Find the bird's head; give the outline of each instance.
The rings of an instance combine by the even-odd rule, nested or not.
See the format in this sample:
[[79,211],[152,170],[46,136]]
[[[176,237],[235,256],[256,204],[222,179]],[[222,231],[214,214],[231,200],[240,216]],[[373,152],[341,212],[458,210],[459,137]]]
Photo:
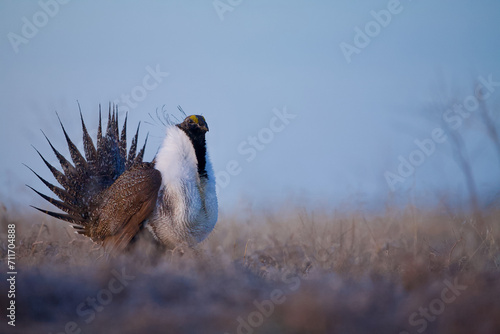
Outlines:
[[207,132],[209,131],[209,129],[204,117],[200,115],[193,115],[186,117],[182,123],[176,125],[181,129],[184,130],[188,135],[192,135],[196,136],[203,135]]

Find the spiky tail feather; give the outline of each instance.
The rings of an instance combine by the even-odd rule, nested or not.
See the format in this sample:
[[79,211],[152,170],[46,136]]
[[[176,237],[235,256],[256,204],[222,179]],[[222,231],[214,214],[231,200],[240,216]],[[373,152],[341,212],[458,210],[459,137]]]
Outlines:
[[35,147],[36,151],[61,187],[52,184],[44,179],[31,168],[27,166],[59,199],[52,198],[28,186],[31,189],[43,198],[65,213],[54,212],[35,207],[34,208],[46,214],[61,220],[71,223],[78,233],[93,237],[90,232],[98,222],[98,215],[97,210],[100,203],[101,194],[125,171],[142,162],[147,141],[147,136],[141,150],[136,154],[140,123],[137,129],[127,154],[127,143],[126,134],[127,116],[120,134],[119,131],[118,108],[110,104],[108,114],[108,120],[105,133],[103,136],[101,116],[101,106],[99,106],[99,122],[97,134],[97,145],[95,146],[88,132],[80,109],[80,117],[82,126],[84,157],[69,137],[60,119],[59,122],[63,131],[73,163],[69,162],[52,144],[48,138],[44,135],[60,164],[62,171],[51,165]]

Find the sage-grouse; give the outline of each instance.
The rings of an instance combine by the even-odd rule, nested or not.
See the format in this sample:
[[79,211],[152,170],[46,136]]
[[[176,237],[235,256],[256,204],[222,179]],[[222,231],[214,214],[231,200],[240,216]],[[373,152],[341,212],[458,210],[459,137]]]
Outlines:
[[34,207],[51,216],[68,222],[80,233],[103,245],[106,251],[111,253],[125,249],[134,237],[145,227],[157,241],[169,248],[173,248],[181,244],[192,246],[204,240],[213,229],[217,220],[218,212],[214,173],[206,148],[205,135],[209,128],[203,116],[197,115],[188,116],[179,124],[167,126],[165,138],[153,162],[143,162],[143,158],[147,137],[141,150],[136,155],[139,125],[127,153],[126,118],[120,134],[117,109],[110,107],[106,132],[102,131],[100,109],[96,147],[92,141],[80,112],[83,135],[83,146],[84,156],[70,139],[61,121],[59,121],[68,146],[72,162],[68,161],[52,144],[48,138],[44,135],[60,163],[62,171],[55,168],[36,150],[61,187],[51,184],[31,169],[40,180],[55,194],[58,199],[52,198],[32,188],[35,192],[65,213],[58,213]]

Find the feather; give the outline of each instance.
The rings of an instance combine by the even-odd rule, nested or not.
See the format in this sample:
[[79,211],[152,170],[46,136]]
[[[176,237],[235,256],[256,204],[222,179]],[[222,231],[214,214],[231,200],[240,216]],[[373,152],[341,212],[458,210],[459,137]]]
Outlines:
[[80,172],[84,172],[87,167],[87,163],[85,159],[83,157],[80,152],[71,140],[68,135],[60,119],[58,114],[56,113],[57,116],[65,137],[72,160],[76,167],[76,169]]
[[83,116],[80,109],[80,115],[82,127],[83,137],[84,150],[86,159],[89,164],[93,167],[95,164],[97,160],[97,152],[91,137],[90,136],[88,132],[84,121]]
[[75,207],[68,204],[62,201],[57,200],[46,195],[38,191],[31,187],[32,186],[26,185],[44,199],[58,208],[70,214],[75,216],[79,215],[79,213]]
[[78,222],[82,222],[83,218],[75,216],[68,214],[62,214],[42,209],[39,208],[34,206],[30,206],[37,210],[53,217],[62,220],[75,224],[78,224]]
[[129,153],[127,163],[127,167],[130,167],[134,162],[136,155],[137,144],[139,131],[140,125],[140,121],[139,123],[134,137],[132,140],[131,146],[129,150]]
[[42,132],[43,134],[57,158],[63,170],[66,175],[70,174],[74,174],[77,172],[76,171],[73,165],[71,165],[70,161],[69,163],[63,155],[59,153],[59,151],[55,149],[55,148],[50,141],[43,131]]
[[147,134],[146,137],[144,144],[142,148],[139,152],[134,160],[134,164],[137,164],[142,162],[143,160],[143,158],[149,134]]
[[58,170],[48,162],[36,148],[32,145],[32,146],[41,158],[45,164],[49,169],[58,183],[66,189],[70,187],[69,183],[66,177],[63,173]]
[[126,164],[127,156],[127,147],[126,130],[127,124],[128,114],[126,114],[123,126],[121,133],[119,144],[120,157],[121,161],[125,162]]
[[54,185],[47,181],[39,175],[32,169],[28,166],[24,165],[33,172],[57,197],[63,201],[67,203],[75,203],[76,201],[74,197],[69,193],[65,190]]

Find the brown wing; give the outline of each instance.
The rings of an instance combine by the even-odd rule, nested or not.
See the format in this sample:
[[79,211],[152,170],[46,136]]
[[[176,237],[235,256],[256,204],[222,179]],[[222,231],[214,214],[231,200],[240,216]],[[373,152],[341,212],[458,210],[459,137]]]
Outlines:
[[93,238],[102,240],[104,246],[107,251],[112,252],[118,251],[124,249],[129,243],[132,238],[139,232],[141,224],[144,220],[148,218],[155,208],[159,189],[161,184],[161,175],[159,171],[155,169],[153,163],[141,163],[124,172],[102,195],[99,211],[98,223],[94,232]]

